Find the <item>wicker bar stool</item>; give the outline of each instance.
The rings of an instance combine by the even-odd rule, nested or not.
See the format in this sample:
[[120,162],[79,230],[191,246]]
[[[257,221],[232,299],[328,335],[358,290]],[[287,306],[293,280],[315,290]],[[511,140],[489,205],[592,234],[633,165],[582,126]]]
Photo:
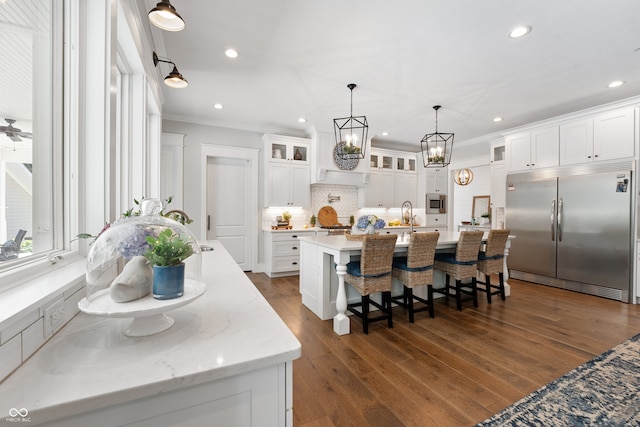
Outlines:
[[[437,243],[440,233],[438,232],[428,232],[424,233],[412,233],[410,239],[408,249],[408,253],[406,257],[396,257],[393,261],[393,276],[403,283],[403,294],[392,298],[393,302],[408,309],[410,323],[414,323],[414,313],[428,310],[430,318],[434,318],[433,294],[433,277],[434,259]],[[427,285],[427,299],[421,298],[413,294],[414,287]],[[421,303],[418,307],[414,307],[414,301]]]
[[[460,312],[462,309],[462,293],[472,295],[474,306],[478,307],[477,290],[477,284],[476,280],[478,256],[483,235],[483,231],[462,231],[458,240],[455,253],[436,253],[435,260],[435,269],[442,271],[446,274],[445,289],[444,293],[447,300],[450,295],[450,280],[452,277],[455,281],[455,292],[457,308]],[[466,279],[471,279],[471,284],[465,284],[461,282]]]
[[[503,269],[503,261],[505,248],[510,230],[491,229],[489,233],[484,251],[479,251],[477,269],[485,275],[485,282],[479,281],[476,282],[485,286],[479,288],[486,292],[488,304],[491,304],[491,299],[492,295],[499,295],[504,302],[505,298],[505,293]],[[490,279],[491,274],[498,274],[499,278],[499,285],[492,285]]]
[[[388,320],[388,327],[393,328],[391,302],[392,268],[392,264],[397,235],[393,234],[383,235],[366,235],[363,239],[360,261],[355,261],[347,263],[347,272],[345,276],[345,282],[355,288],[361,295],[361,302],[347,305],[347,309],[363,320],[363,333],[368,334],[368,327],[370,322]],[[382,292],[382,305],[370,299],[370,293]],[[369,309],[370,305],[377,307],[382,314],[374,317],[369,317]],[[358,306],[362,310],[357,310]]]

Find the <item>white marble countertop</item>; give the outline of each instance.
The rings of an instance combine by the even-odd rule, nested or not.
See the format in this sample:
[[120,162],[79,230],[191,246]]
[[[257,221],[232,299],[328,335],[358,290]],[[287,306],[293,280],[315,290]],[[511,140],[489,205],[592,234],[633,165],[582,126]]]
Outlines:
[[[348,250],[361,250],[362,246],[362,241],[358,240],[348,240],[344,235],[339,235],[335,236],[305,236],[300,238],[301,241],[313,244],[335,250],[343,251]],[[451,231],[440,232],[437,248],[456,247],[460,233]],[[408,247],[409,241],[409,237],[408,235],[403,238],[399,237],[396,243],[396,248],[401,248]],[[487,234],[485,233],[485,239]]]
[[31,419],[38,423],[88,411],[235,375],[296,359],[302,354],[300,343],[218,241],[206,241],[215,250],[202,253],[202,280],[209,286],[204,295],[190,304],[167,313],[176,323],[168,330],[155,335],[139,338],[127,338],[122,331],[131,319],[106,318],[80,313],[0,385],[0,414],[9,414],[10,408],[27,408]]
[[[310,232],[323,231],[327,231],[328,229],[320,227],[306,227],[308,228],[300,227],[294,227],[291,229],[279,229],[263,228],[263,231],[276,233],[287,232],[303,232],[305,231]],[[382,229],[385,231],[394,230],[392,229],[406,230],[410,229],[410,225],[401,225],[399,226],[386,226]],[[424,229],[429,228],[425,225],[414,225],[413,228],[416,229]]]

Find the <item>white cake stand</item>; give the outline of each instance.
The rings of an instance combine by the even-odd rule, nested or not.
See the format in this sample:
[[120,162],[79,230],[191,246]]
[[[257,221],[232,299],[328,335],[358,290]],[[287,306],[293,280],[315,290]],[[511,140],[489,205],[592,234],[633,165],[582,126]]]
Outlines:
[[140,299],[124,303],[119,303],[112,300],[109,294],[109,289],[100,290],[94,294],[91,301],[84,297],[78,304],[79,309],[84,313],[116,318],[134,318],[124,331],[125,335],[132,337],[141,337],[156,334],[170,328],[175,321],[164,313],[190,303],[205,293],[207,288],[206,284],[189,279],[185,279],[184,295],[178,298],[163,300],[154,299],[151,294]]

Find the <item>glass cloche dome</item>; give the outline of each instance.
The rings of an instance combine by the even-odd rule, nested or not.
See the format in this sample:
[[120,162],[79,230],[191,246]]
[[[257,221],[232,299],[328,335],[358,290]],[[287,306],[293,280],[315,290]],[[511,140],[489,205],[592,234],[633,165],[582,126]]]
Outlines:
[[152,247],[147,241],[148,236],[156,238],[163,232],[168,235],[167,229],[190,245],[193,253],[184,260],[184,271],[185,283],[201,283],[201,252],[200,247],[192,232],[179,222],[160,215],[163,207],[161,201],[156,199],[148,199],[141,202],[141,215],[119,219],[99,235],[91,245],[87,260],[86,287],[86,299],[90,302],[98,298],[105,298],[107,293],[110,299],[118,303],[126,303],[147,297],[151,298],[153,274],[149,261],[144,255]]

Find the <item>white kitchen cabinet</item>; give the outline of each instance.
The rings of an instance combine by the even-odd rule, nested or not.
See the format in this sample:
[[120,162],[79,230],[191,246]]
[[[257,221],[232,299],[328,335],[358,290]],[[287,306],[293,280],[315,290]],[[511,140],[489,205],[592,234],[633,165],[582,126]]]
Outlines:
[[310,230],[308,231],[265,231],[265,254],[266,266],[265,273],[270,277],[279,277],[299,274],[300,250],[299,237],[306,236],[311,236],[315,234],[315,231]]
[[[434,228],[438,228],[437,232],[438,231],[445,231],[447,228],[447,214],[426,214],[426,227],[430,228],[430,229]],[[433,229],[428,231],[434,231]]]
[[490,160],[490,164],[504,164],[506,155],[505,150],[505,144],[503,141],[491,143]]
[[396,172],[417,173],[416,166],[417,162],[416,158],[416,154],[406,153],[408,154],[400,154],[396,155],[396,169],[395,167]]
[[520,171],[545,168],[559,165],[559,126],[552,126],[550,127],[530,130],[532,131],[505,136],[505,147],[507,171]]
[[373,172],[377,170],[380,171],[394,171],[394,155],[389,152],[385,152],[377,151],[372,149],[369,156],[370,162],[370,170]]
[[635,121],[634,108],[622,108],[560,125],[560,165],[568,165],[629,158],[634,156],[635,136]]
[[491,184],[490,193],[492,208],[505,207],[506,203],[506,167],[504,163],[500,164],[492,164],[490,169],[491,177]]
[[395,201],[394,206],[400,206],[406,201],[410,201],[416,209],[418,204],[417,193],[417,189],[418,185],[417,178],[416,161],[417,157],[415,153],[398,153],[395,158]]
[[417,178],[416,162],[417,156],[413,153],[388,150],[372,149],[369,158],[370,163],[369,182],[365,187],[359,190],[358,207],[383,207],[387,208],[398,207],[405,201],[409,200],[417,207],[417,189],[418,185]]
[[588,118],[567,123],[560,125],[560,165],[568,165],[589,162],[593,161],[593,117]]
[[600,114],[594,116],[593,133],[593,153],[594,161],[598,161],[627,158],[634,156],[635,127],[634,108],[626,108]]
[[399,207],[406,201],[410,201],[413,207],[417,207],[418,202],[417,197],[417,179],[416,174],[400,173],[396,172],[395,177],[394,207]]
[[444,168],[425,168],[426,180],[426,193],[437,193],[446,194],[448,189],[448,168],[444,167]]
[[359,207],[391,207],[395,206],[395,175],[393,171],[374,171],[370,172],[369,183],[363,188],[359,190],[359,198],[358,203]]
[[262,138],[266,142],[265,155],[265,198],[264,202],[266,207],[310,207],[310,181],[309,144],[307,139],[280,136],[276,135],[266,135]]

